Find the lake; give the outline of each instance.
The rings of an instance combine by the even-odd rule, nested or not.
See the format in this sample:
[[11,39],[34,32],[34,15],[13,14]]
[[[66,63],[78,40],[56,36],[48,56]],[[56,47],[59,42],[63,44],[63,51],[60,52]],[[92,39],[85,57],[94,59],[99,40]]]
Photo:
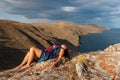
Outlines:
[[103,33],[91,34],[81,37],[80,41],[81,45],[79,48],[79,52],[86,52],[90,51],[103,50],[110,45],[117,43],[120,43],[120,28],[113,28],[106,31],[101,32]]

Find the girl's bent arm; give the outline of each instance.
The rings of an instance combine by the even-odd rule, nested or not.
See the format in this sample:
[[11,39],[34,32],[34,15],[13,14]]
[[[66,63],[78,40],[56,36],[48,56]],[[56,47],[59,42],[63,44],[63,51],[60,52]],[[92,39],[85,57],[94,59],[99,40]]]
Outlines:
[[62,58],[64,53],[64,49],[62,47],[59,53],[59,55],[56,61],[54,63],[53,61],[53,66],[55,66]]

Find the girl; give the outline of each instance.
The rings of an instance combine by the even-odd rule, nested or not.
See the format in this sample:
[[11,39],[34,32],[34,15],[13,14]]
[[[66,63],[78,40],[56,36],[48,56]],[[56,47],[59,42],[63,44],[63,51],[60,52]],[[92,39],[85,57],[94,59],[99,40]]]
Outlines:
[[53,45],[49,47],[44,50],[38,49],[40,48],[32,47],[31,47],[29,51],[27,53],[20,65],[19,65],[14,69],[16,70],[23,69],[31,67],[31,64],[33,60],[37,60],[35,61],[40,62],[45,61],[49,59],[57,58],[56,61],[51,63],[52,68],[53,67],[60,61],[63,56],[69,58],[71,57],[69,56],[67,46],[63,44],[64,45],[59,46],[57,45]]

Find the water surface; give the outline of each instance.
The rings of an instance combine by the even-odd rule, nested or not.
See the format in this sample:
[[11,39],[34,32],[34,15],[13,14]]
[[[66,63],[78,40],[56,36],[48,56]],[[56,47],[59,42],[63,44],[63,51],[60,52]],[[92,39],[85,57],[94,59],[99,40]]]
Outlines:
[[112,28],[112,29],[105,31],[104,31],[101,33],[94,34],[90,34],[86,36],[81,37],[80,42],[81,40],[80,44],[81,42],[81,45],[79,49],[80,52],[86,52],[91,51],[102,50],[109,46],[110,45],[117,43],[119,43],[120,41],[120,28]]

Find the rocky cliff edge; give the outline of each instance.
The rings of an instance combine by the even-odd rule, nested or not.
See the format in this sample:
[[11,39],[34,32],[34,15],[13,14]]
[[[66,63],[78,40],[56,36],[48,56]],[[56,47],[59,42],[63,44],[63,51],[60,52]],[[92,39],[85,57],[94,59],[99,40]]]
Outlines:
[[33,46],[43,49],[51,45],[52,44],[64,44],[68,45],[68,48],[74,51],[78,49],[76,48],[80,45],[79,42],[80,41],[79,38],[80,36],[87,35],[89,33],[96,33],[100,32],[104,30],[106,30],[106,28],[98,26],[99,25],[87,24],[82,25],[76,24],[75,24],[67,22],[59,22],[50,24],[46,23],[35,23],[31,24],[16,22],[17,21],[4,20],[0,20],[0,70],[11,68],[12,68],[18,65],[21,61],[25,55],[25,54],[29,49],[29,48]]
[[[60,65],[54,68],[52,68],[49,65],[50,62],[54,61],[54,58],[53,60],[49,60],[45,62],[37,63],[38,64],[34,63],[31,65],[34,65],[30,68],[25,70],[19,71],[12,71],[12,68],[11,70],[7,70],[3,72],[0,72],[0,80],[50,80],[48,79],[53,80],[120,80],[120,51],[119,49],[120,43],[112,45],[111,45],[108,47],[103,51],[87,52],[89,53],[78,54],[75,58],[75,56],[70,60],[63,58],[59,64]],[[116,51],[115,49],[113,50],[114,47],[116,47]]]

